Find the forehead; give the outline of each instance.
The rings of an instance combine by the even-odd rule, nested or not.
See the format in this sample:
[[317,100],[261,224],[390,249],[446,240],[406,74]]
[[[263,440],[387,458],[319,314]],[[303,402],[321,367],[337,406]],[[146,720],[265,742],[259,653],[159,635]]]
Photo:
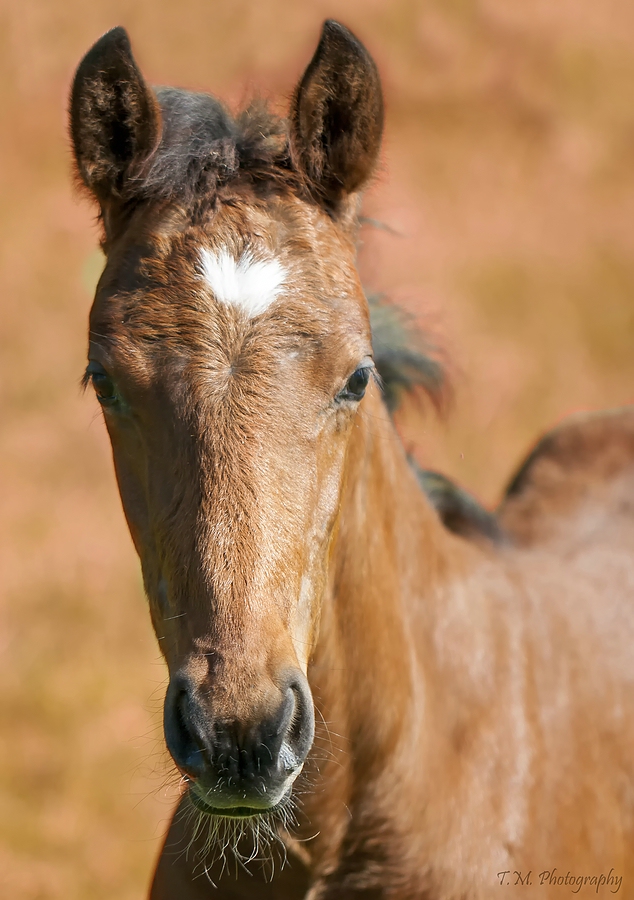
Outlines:
[[178,346],[180,350],[193,349],[213,329],[219,338],[259,331],[281,339],[347,345],[370,343],[367,308],[354,263],[354,244],[321,210],[294,199],[278,199],[263,205],[236,201],[220,204],[203,224],[192,226],[175,211],[136,222],[110,253],[91,313],[91,340],[110,343],[160,343],[166,349]]

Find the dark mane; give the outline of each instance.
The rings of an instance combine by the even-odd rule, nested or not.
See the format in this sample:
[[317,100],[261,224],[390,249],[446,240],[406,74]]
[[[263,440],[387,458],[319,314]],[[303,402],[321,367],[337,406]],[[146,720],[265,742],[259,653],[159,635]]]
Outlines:
[[[384,399],[391,415],[398,410],[406,399],[422,391],[428,396],[436,408],[440,408],[448,389],[446,373],[437,349],[429,335],[419,328],[411,315],[401,308],[390,303],[380,295],[370,294],[368,298],[372,331],[374,358],[381,381]],[[467,491],[440,472],[422,469],[411,456],[410,464],[415,472],[420,485],[445,526],[449,531],[471,540],[484,540],[499,544],[505,541],[506,537],[494,513],[486,509]]]
[[406,396],[422,391],[429,397],[436,408],[441,408],[448,389],[446,373],[438,349],[431,338],[419,328],[413,317],[405,310],[391,303],[379,294],[368,294],[374,356],[376,367],[381,379],[384,399],[391,413],[399,408]]
[[231,183],[242,181],[261,189],[280,189],[298,185],[299,179],[291,168],[287,124],[285,120],[271,113],[263,101],[255,100],[235,117],[219,100],[207,94],[191,92],[170,87],[156,89],[162,120],[162,132],[159,145],[139,175],[130,182],[129,190],[135,200],[177,201],[196,210],[213,205],[219,190]]

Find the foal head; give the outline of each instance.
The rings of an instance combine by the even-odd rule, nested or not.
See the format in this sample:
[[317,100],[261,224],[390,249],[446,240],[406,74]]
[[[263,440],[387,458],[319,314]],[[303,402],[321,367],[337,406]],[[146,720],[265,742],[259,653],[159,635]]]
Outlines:
[[310,748],[315,724],[306,668],[316,636],[350,433],[373,368],[367,307],[355,268],[355,222],[359,195],[376,165],[382,127],[382,98],[376,67],[362,45],[341,24],[326,22],[317,51],[296,90],[287,123],[253,106],[234,119],[215,98],[171,89],[150,90],[141,76],[122,28],[108,32],[89,52],[77,70],[71,97],[71,132],[79,177],[100,205],[106,263],[91,313],[87,382],[91,382],[105,415],[125,514],[141,561],[153,622],[170,674],[164,717],[166,740],[175,762],[191,783],[191,799],[202,811],[239,818],[283,806]]

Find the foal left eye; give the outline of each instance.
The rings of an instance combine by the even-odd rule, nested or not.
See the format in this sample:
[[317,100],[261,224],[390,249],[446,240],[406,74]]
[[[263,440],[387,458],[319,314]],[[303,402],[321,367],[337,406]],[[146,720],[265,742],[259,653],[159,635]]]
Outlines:
[[366,389],[371,375],[372,367],[368,365],[363,365],[356,369],[349,379],[345,387],[337,396],[337,401],[360,401],[364,395]]

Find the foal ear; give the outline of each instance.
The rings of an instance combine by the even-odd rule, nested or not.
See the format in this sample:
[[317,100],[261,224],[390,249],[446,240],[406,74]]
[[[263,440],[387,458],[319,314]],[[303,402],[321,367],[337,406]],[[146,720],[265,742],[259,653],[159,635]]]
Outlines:
[[376,66],[366,49],[347,28],[331,19],[324,23],[320,41],[315,54],[297,88],[291,105],[290,126],[291,153],[295,165],[306,177],[312,193],[330,210],[336,212],[347,196],[361,190],[367,183],[375,167],[379,152],[383,127],[383,101],[380,80]]
[[124,28],[118,27],[108,32],[96,42],[80,63],[74,79],[70,101],[70,128],[75,158],[80,178],[100,202],[103,212],[113,203],[127,199],[126,188],[130,178],[153,151],[159,141],[161,128],[160,114],[156,97],[146,84],[133,58],[128,36]]

